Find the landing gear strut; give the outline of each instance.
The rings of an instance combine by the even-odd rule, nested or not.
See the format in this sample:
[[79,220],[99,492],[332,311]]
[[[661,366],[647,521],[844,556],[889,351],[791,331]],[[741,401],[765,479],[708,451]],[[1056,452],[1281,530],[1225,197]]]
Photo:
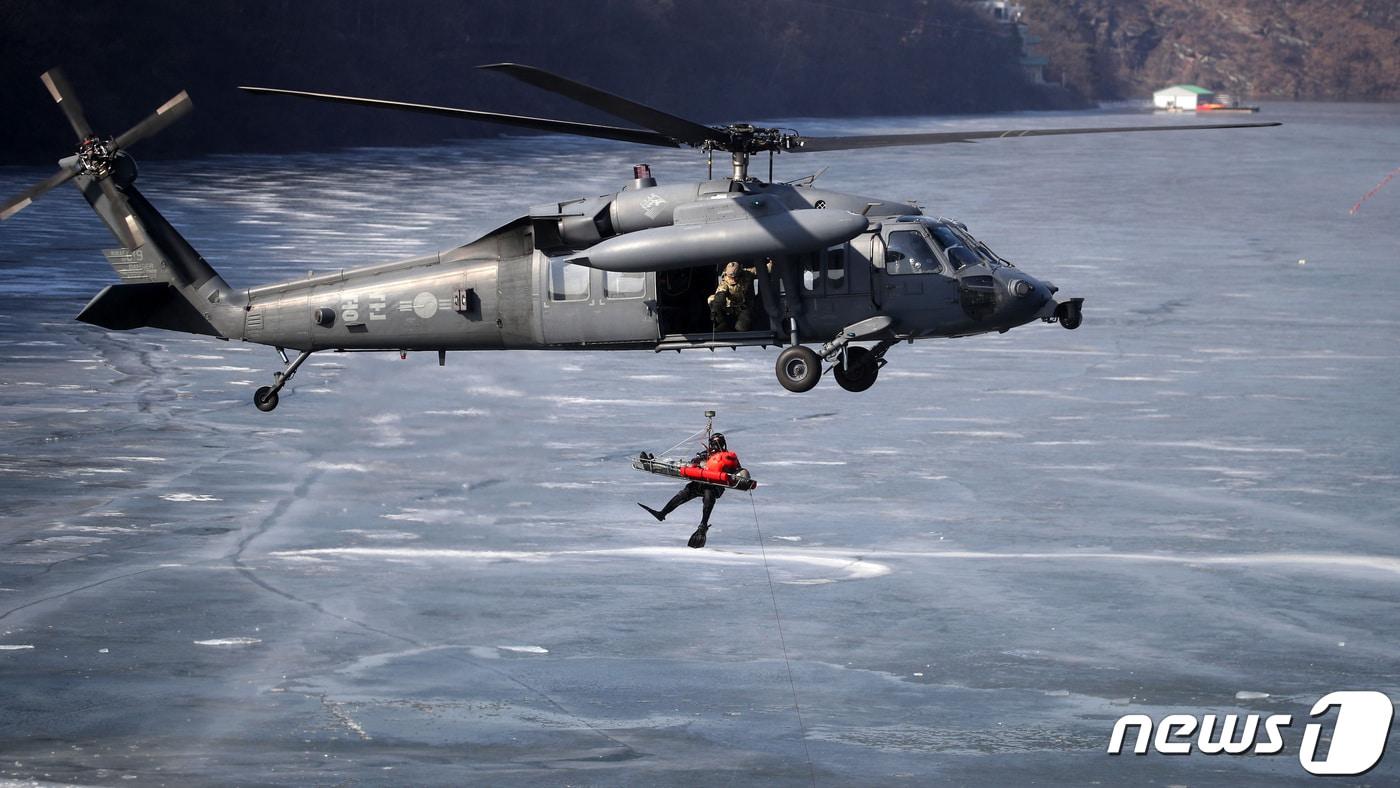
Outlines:
[[287,365],[284,371],[274,372],[274,385],[257,388],[253,398],[255,407],[262,412],[270,412],[276,408],[279,400],[278,393],[294,375],[303,362],[311,355],[313,351],[302,351],[295,360],[288,363],[286,353],[279,347],[278,352],[282,354],[282,359]]

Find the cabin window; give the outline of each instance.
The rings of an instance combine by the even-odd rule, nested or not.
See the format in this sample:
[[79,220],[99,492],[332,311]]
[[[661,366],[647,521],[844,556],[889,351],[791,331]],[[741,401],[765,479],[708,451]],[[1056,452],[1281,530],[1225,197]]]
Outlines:
[[828,291],[833,292],[844,291],[846,279],[845,264],[845,246],[841,245],[827,250],[826,278]]
[[605,297],[609,299],[618,299],[639,298],[645,295],[646,276],[645,272],[621,272],[607,271],[605,275],[604,289]]
[[936,273],[941,270],[941,266],[935,254],[922,234],[912,231],[898,231],[890,233],[885,257],[887,274],[902,275]]
[[820,256],[816,253],[809,253],[801,257],[802,263],[802,278],[803,288],[809,292],[816,290],[817,284],[820,277],[820,267],[821,261]]
[[563,260],[553,260],[550,265],[550,298],[555,301],[574,301],[587,300],[589,296],[589,284],[591,268],[569,263]]

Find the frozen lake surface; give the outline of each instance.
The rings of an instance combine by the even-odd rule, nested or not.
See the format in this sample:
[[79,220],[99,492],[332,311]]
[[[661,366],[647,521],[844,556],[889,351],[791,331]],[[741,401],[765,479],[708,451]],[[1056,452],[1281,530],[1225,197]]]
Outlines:
[[[271,349],[152,331],[108,332],[70,319],[114,275],[99,254],[113,239],[66,186],[0,229],[0,778],[82,783],[703,784],[1018,784],[1057,781],[1210,785],[1306,781],[1295,752],[1311,703],[1331,690],[1376,689],[1400,700],[1400,394],[1400,183],[1347,210],[1399,162],[1400,106],[1272,104],[1259,117],[1280,129],[1054,138],[778,158],[778,178],[795,179],[829,164],[821,186],[919,202],[962,221],[1005,257],[1087,301],[1081,330],[1038,324],[996,335],[895,347],[876,387],[856,396],[827,381],[805,396],[783,392],[772,377],[773,350],[687,354],[526,352],[434,355],[316,355],[265,415],[249,399],[278,366]],[[249,285],[453,247],[539,203],[617,190],[644,159],[663,183],[704,177],[701,156],[577,140],[514,138],[431,148],[147,163],[140,187],[234,286]],[[700,427],[707,407],[763,486],[719,501],[707,550],[685,548],[698,503],[659,526],[635,506],[664,502],[676,485],[629,469],[627,456],[669,446]],[[1106,756],[1113,720],[1126,713],[1294,714],[1287,752],[1279,756]],[[1103,112],[854,122],[789,121],[808,134],[1141,122],[1143,117]],[[47,171],[1,168],[0,194],[16,193]],[[1366,781],[1400,780],[1394,732],[1389,754]]]

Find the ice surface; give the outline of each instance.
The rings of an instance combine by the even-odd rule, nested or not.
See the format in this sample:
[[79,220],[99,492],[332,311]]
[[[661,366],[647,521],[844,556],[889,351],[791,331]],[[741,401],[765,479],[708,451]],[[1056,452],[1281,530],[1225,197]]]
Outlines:
[[[0,629],[8,653],[0,663],[0,781],[222,783],[808,785],[807,750],[819,785],[1080,783],[1226,785],[1304,782],[1293,735],[1284,757],[1107,757],[1112,722],[1123,713],[1284,713],[1304,722],[1313,701],[1334,689],[1378,689],[1400,700],[1400,631],[1393,625],[1400,582],[1400,265],[1400,189],[1379,192],[1353,217],[1346,210],[1394,164],[1396,106],[1274,104],[1265,108],[1280,129],[1025,140],[778,158],[781,179],[831,165],[820,184],[854,193],[920,199],[930,213],[958,217],[1002,255],[1087,302],[1078,332],[1038,324],[998,335],[897,346],[872,390],[852,396],[828,382],[798,396],[777,387],[770,353],[491,353],[455,355],[440,369],[433,354],[345,354],[306,364],[271,415],[251,408],[249,387],[271,382],[273,350],[153,331],[109,332],[70,320],[113,275],[99,252],[113,242],[67,186],[8,221],[0,232]],[[636,150],[600,142],[500,139],[443,147],[142,163],[142,189],[234,286],[243,286],[453,247],[537,204],[612,191],[628,181]],[[718,502],[706,550],[686,549],[698,502],[657,524],[634,504],[661,505],[677,486],[630,469],[629,457],[670,446],[702,426],[707,407],[762,486]],[[1088,114],[794,124],[808,134],[877,133],[927,126],[1094,125],[1124,116]],[[663,183],[701,177],[694,152],[645,151]],[[48,171],[0,167],[0,194],[16,193]],[[1367,781],[1400,780],[1395,737]]]
[[193,641],[195,645],[208,646],[245,646],[258,644],[262,642],[260,639],[247,637],[232,637],[228,638],[219,638]]

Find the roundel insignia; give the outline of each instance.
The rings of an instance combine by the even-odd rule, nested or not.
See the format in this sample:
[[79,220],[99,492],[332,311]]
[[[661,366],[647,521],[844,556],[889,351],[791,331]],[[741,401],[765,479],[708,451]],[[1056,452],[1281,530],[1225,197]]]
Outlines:
[[826,204],[825,200],[820,199],[815,202],[814,207],[818,209],[826,209]]
[[414,312],[419,318],[426,319],[430,318],[435,315],[438,309],[438,300],[431,292],[421,292],[414,298],[412,303]]

